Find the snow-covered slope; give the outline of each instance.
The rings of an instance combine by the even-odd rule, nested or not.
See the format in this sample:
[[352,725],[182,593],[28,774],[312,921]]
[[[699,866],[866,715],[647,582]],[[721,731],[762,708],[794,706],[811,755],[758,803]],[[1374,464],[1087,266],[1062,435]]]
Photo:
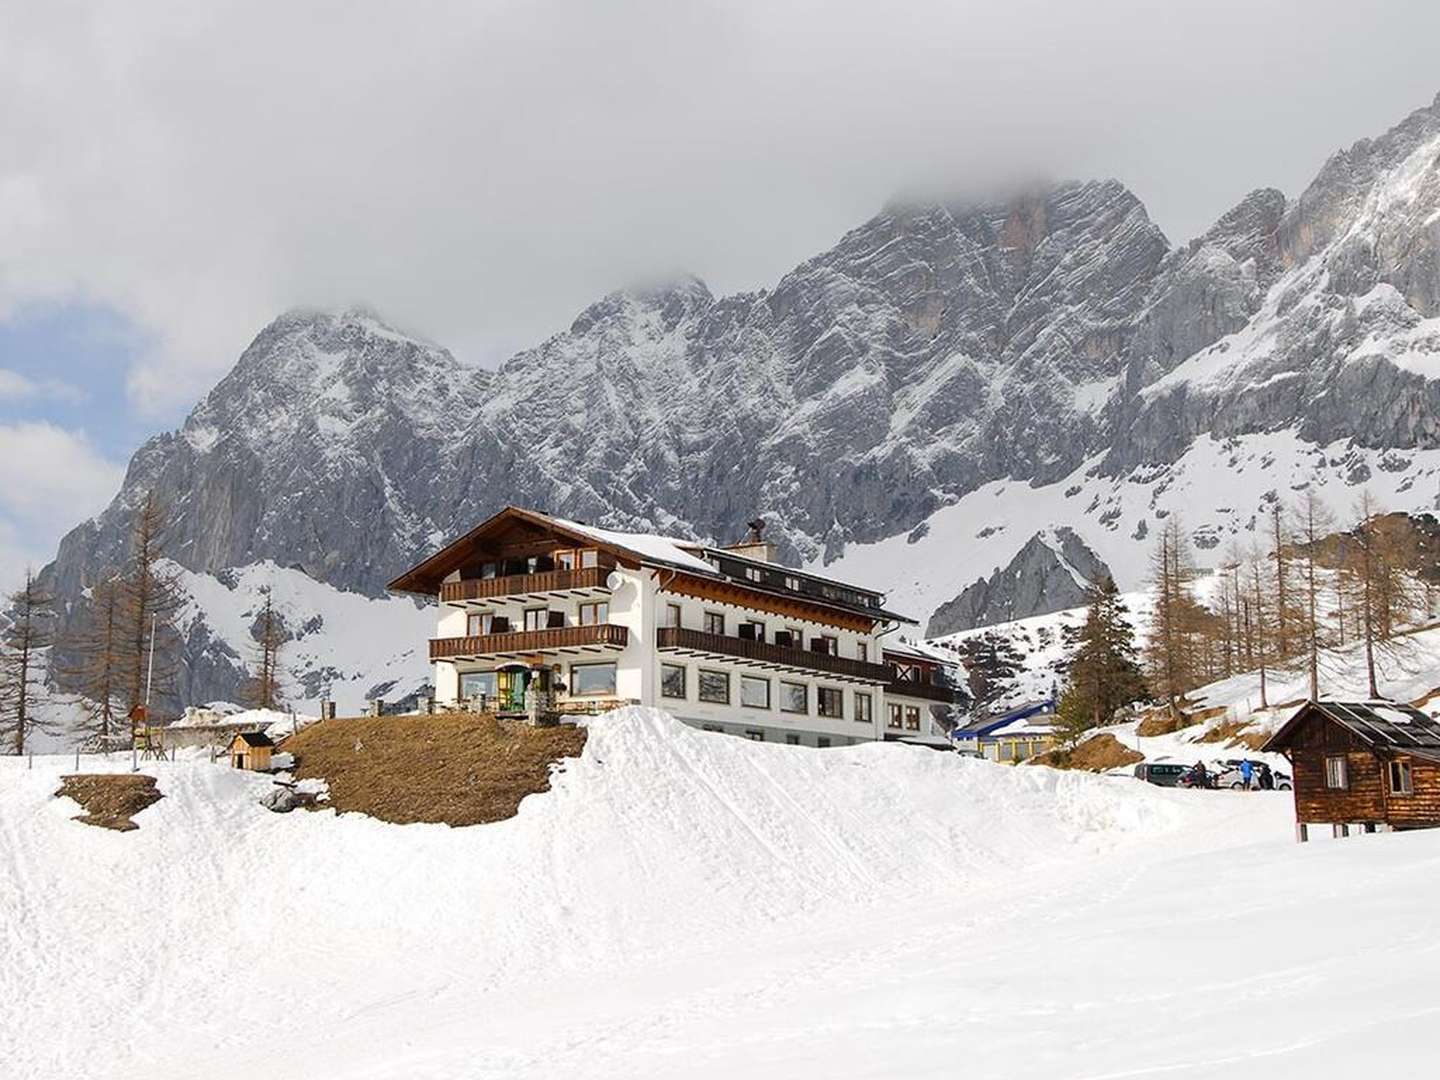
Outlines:
[[[254,803],[268,780],[192,759],[149,766],[166,798],[138,816],[139,832],[118,835],[72,823],[73,805],[50,799],[66,761],[0,762],[0,1054],[15,1080],[82,1075],[109,1078],[251,1077],[276,1069],[332,1078],[893,1075],[1030,1077],[1114,1075],[1163,1064],[1263,1061],[1267,1076],[1319,1062],[1318,1077],[1351,1064],[1341,1032],[1382,1024],[1440,993],[1434,969],[1414,956],[1440,929],[1429,895],[1440,880],[1440,836],[1392,836],[1296,848],[1285,796],[1165,791],[1130,781],[1012,768],[896,745],[817,751],[705,735],[638,709],[597,720],[584,754],[508,822],[468,829],[388,825],[354,815],[269,814]],[[1365,1063],[1402,1072],[1430,1047],[1413,1023],[1364,1042]],[[1382,938],[1345,932],[1357,922],[1392,927]],[[157,1024],[95,1022],[105,1016],[156,1017]]]

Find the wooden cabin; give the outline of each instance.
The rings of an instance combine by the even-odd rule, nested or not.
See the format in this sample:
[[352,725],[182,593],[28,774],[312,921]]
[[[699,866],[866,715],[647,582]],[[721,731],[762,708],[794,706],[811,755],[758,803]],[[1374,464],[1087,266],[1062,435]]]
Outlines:
[[274,743],[264,732],[238,732],[233,738],[229,746],[229,755],[231,767],[253,771],[269,771]]
[[1440,827],[1440,722],[1408,705],[1387,701],[1345,702],[1307,702],[1262,748],[1266,751],[1283,753],[1292,763],[1298,840],[1307,840],[1309,825],[1328,823],[1336,836],[1347,835],[1352,824],[1367,832]]

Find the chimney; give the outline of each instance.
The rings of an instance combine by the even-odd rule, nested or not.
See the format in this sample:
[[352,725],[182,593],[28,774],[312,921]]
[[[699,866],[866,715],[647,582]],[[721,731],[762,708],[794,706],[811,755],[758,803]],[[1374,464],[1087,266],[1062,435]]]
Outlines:
[[776,552],[775,545],[763,539],[765,524],[764,518],[757,518],[747,523],[748,530],[745,536],[740,542],[727,546],[724,550],[732,552],[740,556],[767,563],[775,561]]

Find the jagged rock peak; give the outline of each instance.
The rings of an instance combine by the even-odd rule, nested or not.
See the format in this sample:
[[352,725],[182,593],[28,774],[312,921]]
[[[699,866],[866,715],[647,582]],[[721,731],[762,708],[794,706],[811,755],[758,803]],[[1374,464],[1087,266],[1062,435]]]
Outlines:
[[715,303],[715,298],[704,281],[693,274],[683,273],[667,279],[637,284],[612,292],[584,309],[573,322],[570,328],[571,335],[582,335],[607,320],[638,309],[657,312],[667,328],[672,328],[683,320],[703,312]]

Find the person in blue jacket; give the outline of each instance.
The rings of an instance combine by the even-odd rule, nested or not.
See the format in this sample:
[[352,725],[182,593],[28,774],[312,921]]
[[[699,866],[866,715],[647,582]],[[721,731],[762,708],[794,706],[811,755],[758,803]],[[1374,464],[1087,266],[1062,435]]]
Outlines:
[[1240,770],[1243,787],[1246,790],[1250,790],[1252,786],[1253,768],[1252,764],[1248,759],[1241,761]]

